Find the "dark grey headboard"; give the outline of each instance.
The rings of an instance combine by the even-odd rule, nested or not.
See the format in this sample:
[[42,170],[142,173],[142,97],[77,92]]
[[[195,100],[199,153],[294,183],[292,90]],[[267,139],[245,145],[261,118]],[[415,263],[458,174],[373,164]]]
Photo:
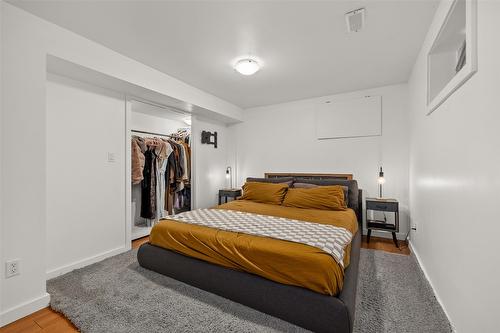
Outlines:
[[265,173],[265,178],[277,178],[288,177],[299,178],[319,180],[336,179],[350,180],[354,179],[352,174],[332,174],[310,173]]
[[286,178],[293,178],[294,182],[317,184],[318,185],[340,185],[347,186],[349,190],[349,207],[355,211],[360,227],[362,227],[362,190],[358,188],[357,181],[353,179],[353,174],[330,174],[308,173],[265,173],[265,178],[271,179]]

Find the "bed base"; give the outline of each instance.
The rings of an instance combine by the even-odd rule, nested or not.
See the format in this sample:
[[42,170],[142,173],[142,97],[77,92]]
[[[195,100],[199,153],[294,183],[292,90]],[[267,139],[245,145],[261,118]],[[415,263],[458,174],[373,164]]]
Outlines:
[[343,289],[337,297],[320,294],[303,288],[281,284],[252,274],[234,270],[189,257],[149,244],[144,244],[139,248],[137,257],[141,266],[172,278],[247,306],[310,330],[317,332],[351,333],[353,329],[361,239],[359,230],[352,240],[350,263],[345,273]]

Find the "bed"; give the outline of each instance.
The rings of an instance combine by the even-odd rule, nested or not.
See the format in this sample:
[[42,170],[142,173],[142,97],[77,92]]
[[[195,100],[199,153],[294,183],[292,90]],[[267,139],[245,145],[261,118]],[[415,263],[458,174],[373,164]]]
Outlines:
[[[151,236],[150,242],[141,246],[138,252],[138,260],[141,266],[240,303],[308,329],[319,332],[352,332],[354,314],[361,235],[361,226],[355,225],[355,232],[343,262],[347,268],[340,270],[330,263],[326,255],[318,255],[317,251],[307,251],[307,245],[268,239],[264,237],[250,236],[218,231],[216,236],[201,227],[193,226],[186,232],[180,222],[171,221],[164,231],[159,230]],[[307,212],[300,218],[319,223],[336,219],[343,223],[358,223],[361,219],[361,192],[351,174],[275,174],[267,173],[264,181],[276,183],[288,181],[321,185],[342,185],[348,187],[348,210],[340,214],[329,212]],[[267,215],[290,217],[297,217],[298,212],[284,207],[268,207],[263,204],[249,203],[242,200],[216,207],[223,210],[245,211]],[[221,248],[241,247],[227,253],[213,253],[207,250],[215,240],[223,243]],[[288,272],[286,267],[300,267],[301,271],[292,269]],[[230,257],[236,253],[244,259]],[[253,244],[247,248],[240,244]],[[322,264],[322,270],[315,269]],[[271,264],[262,259],[266,257]]]

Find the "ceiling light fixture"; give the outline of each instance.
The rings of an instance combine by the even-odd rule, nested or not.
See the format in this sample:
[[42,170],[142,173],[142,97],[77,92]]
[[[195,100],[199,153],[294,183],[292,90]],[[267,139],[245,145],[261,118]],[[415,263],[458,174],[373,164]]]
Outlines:
[[260,67],[259,63],[257,61],[250,59],[246,58],[248,59],[243,59],[238,61],[234,66],[234,69],[238,72],[243,75],[252,75],[259,71]]

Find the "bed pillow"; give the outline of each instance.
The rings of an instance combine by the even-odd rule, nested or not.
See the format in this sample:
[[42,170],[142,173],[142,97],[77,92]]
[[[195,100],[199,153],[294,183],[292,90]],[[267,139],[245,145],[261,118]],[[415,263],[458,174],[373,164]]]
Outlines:
[[348,202],[346,202],[347,206],[352,209],[357,213],[359,218],[361,216],[361,212],[359,210],[359,204],[362,199],[359,195],[359,190],[358,185],[356,180],[336,179],[311,179],[303,177],[296,177],[294,182],[299,183],[307,183],[314,184],[322,186],[330,186],[335,185],[348,186]]
[[[292,187],[295,188],[315,188],[321,186],[326,186],[324,185],[320,185],[308,183],[294,183]],[[348,186],[338,185],[342,187],[344,194],[344,200],[347,207],[349,205],[348,198],[349,200],[348,191]]]
[[326,210],[345,210],[347,207],[344,198],[344,192],[341,186],[337,185],[331,186],[319,186],[315,188],[290,188],[287,192],[282,205],[284,206],[300,208]]
[[320,186],[320,185],[313,184],[307,183],[294,183],[293,186],[295,188],[316,188]]
[[270,204],[281,205],[289,187],[287,184],[279,183],[273,183],[251,182],[246,182],[243,188],[243,195],[239,199],[246,200],[250,200],[255,202],[264,203]]
[[267,178],[257,178],[249,177],[245,180],[248,182],[252,182],[269,183],[281,183],[286,184],[290,187],[292,186],[294,179],[293,177],[287,177]]

